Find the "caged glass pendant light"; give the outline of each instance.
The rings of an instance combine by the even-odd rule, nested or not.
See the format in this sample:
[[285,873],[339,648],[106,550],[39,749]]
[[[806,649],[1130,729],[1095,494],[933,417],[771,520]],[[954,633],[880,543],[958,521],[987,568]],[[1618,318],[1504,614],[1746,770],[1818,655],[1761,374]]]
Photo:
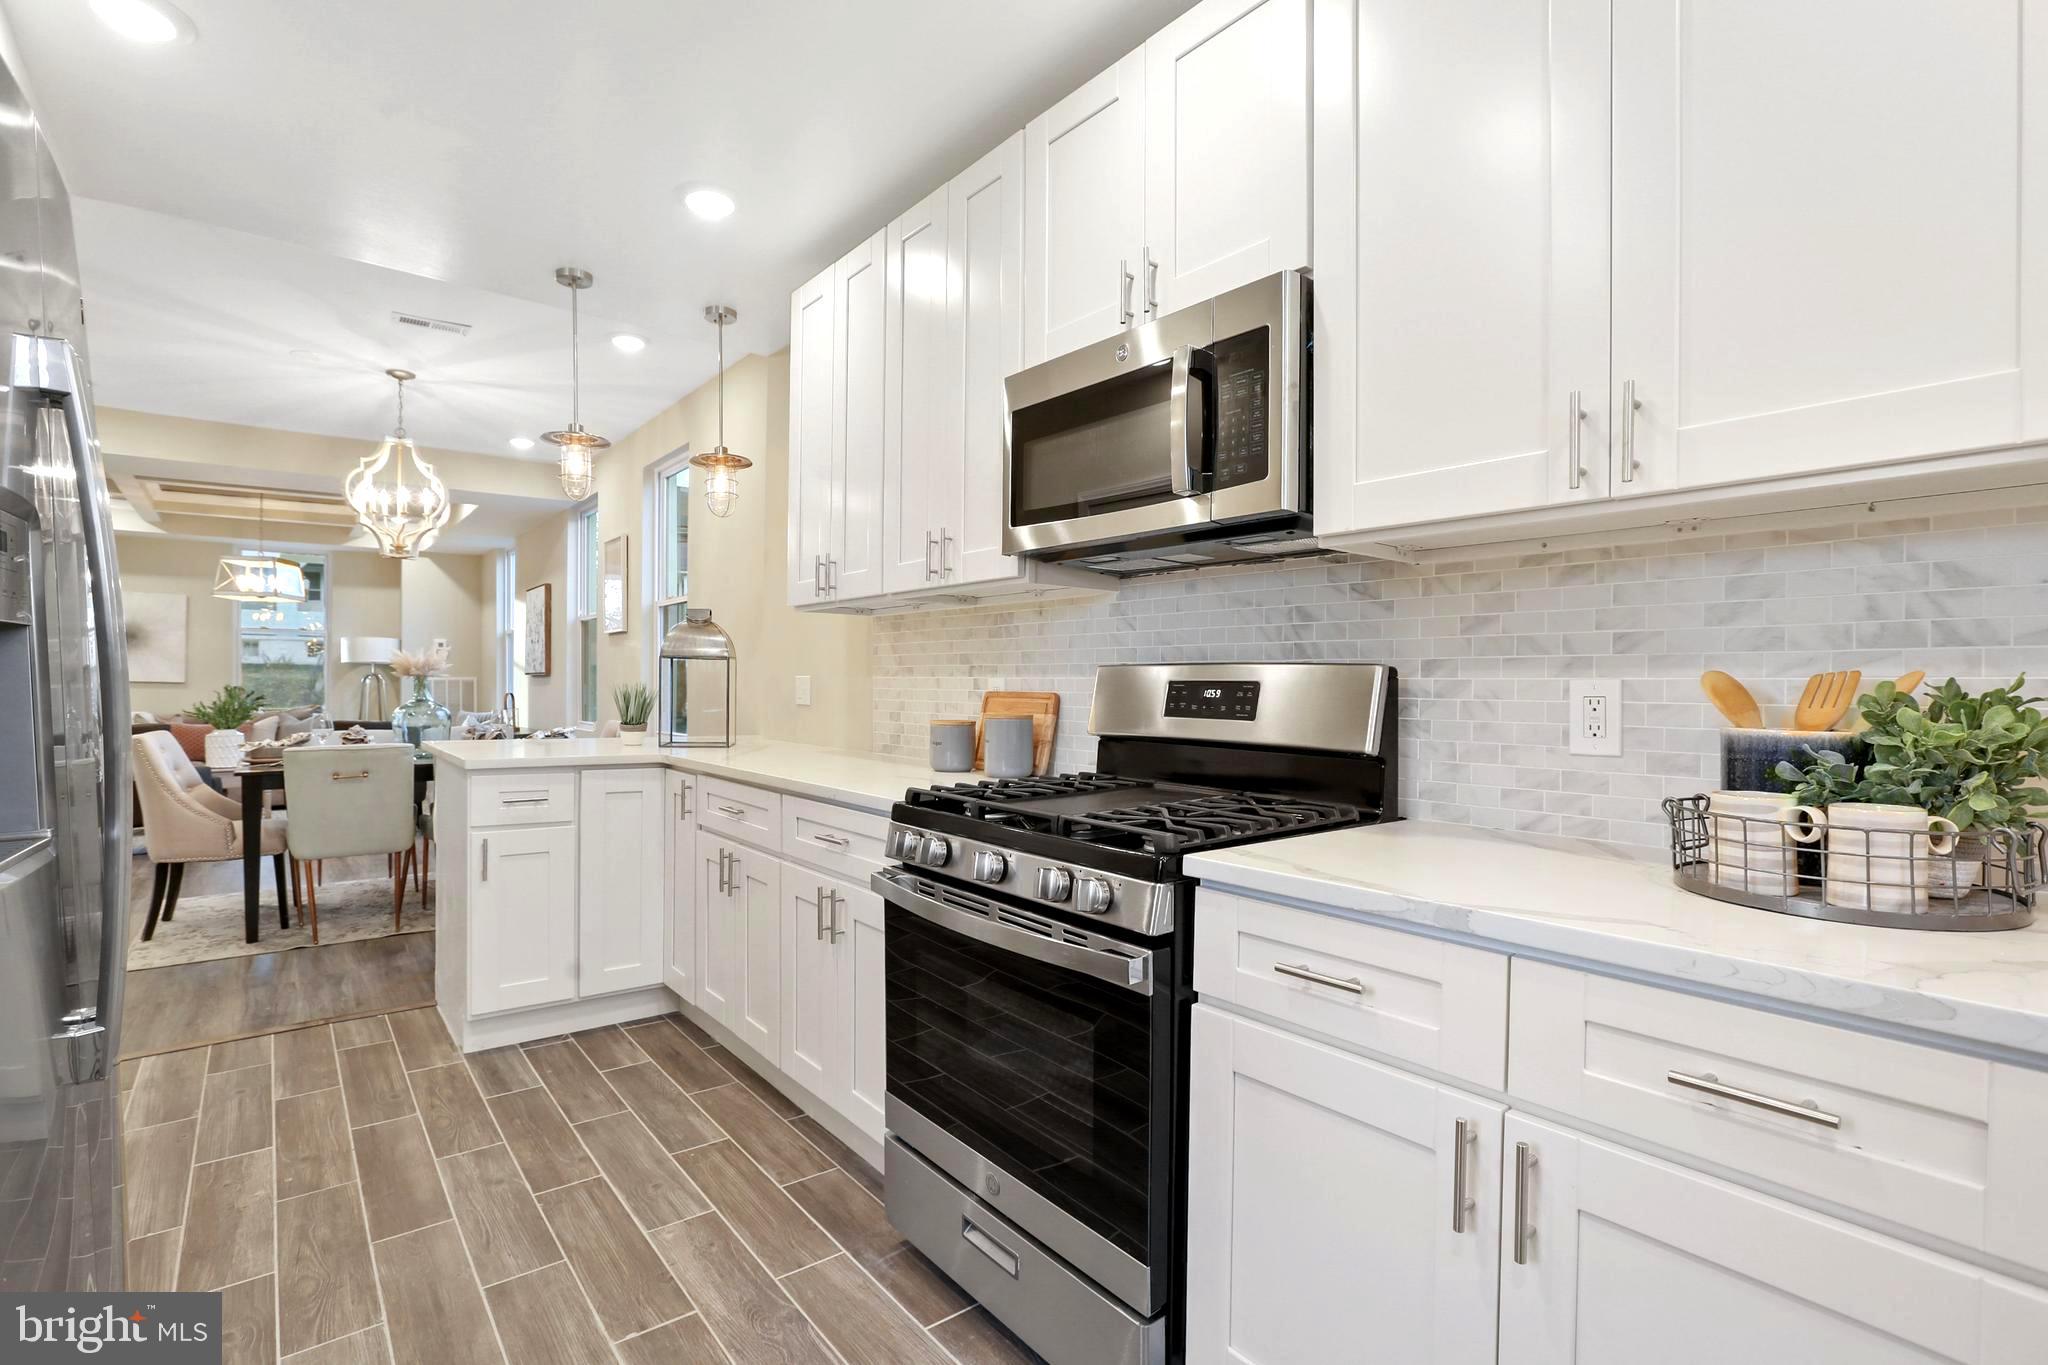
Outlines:
[[398,386],[397,421],[391,435],[370,455],[365,457],[344,481],[344,494],[360,525],[373,536],[383,557],[416,559],[449,523],[453,501],[431,465],[421,458],[404,425],[404,385],[417,377],[413,372],[395,368],[384,371]]
[[544,433],[543,439],[559,448],[559,477],[565,496],[580,500],[589,494],[593,479],[595,454],[611,445],[609,440],[585,430],[580,421],[580,322],[577,299],[581,291],[591,286],[595,279],[589,271],[564,266],[555,272],[556,282],[571,290],[572,339],[572,420],[566,429]]
[[265,499],[259,490],[259,532],[255,554],[223,556],[219,562],[213,596],[225,600],[271,604],[298,604],[307,601],[307,589],[303,568],[298,561],[266,553],[265,547]]
[[723,346],[723,327],[737,318],[736,310],[726,305],[710,305],[705,308],[705,318],[718,328],[718,444],[713,450],[693,455],[689,462],[692,467],[705,471],[704,489],[707,509],[716,517],[726,517],[731,514],[738,495],[738,472],[751,466],[751,460],[730,451],[725,445],[723,421],[725,386],[725,366]]

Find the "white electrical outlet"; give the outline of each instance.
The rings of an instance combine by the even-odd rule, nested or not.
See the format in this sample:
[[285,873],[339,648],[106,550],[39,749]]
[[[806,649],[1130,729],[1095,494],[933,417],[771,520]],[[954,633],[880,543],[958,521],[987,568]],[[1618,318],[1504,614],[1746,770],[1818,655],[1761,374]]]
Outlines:
[[808,675],[795,675],[794,704],[800,706],[808,706],[812,704],[812,678]]
[[1570,753],[1594,756],[1618,756],[1621,752],[1620,683],[1613,679],[1587,679],[1572,681],[1569,688],[1568,728]]

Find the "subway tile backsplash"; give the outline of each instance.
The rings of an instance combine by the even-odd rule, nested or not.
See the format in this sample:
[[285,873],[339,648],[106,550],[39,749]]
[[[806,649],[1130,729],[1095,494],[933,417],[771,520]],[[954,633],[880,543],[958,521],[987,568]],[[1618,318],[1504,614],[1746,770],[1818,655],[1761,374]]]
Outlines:
[[[1095,752],[1086,724],[1095,668],[1102,663],[1220,660],[1350,660],[1393,663],[1400,670],[1401,806],[1406,817],[1566,835],[1652,848],[1666,842],[1659,801],[1719,785],[1719,718],[1699,692],[1700,672],[1722,667],[1752,688],[1771,723],[1783,723],[1810,672],[1860,667],[1868,683],[1918,668],[1980,686],[2027,672],[2048,692],[2048,505],[1720,537],[1418,565],[1337,558],[1132,581],[1113,596],[1070,603],[989,607],[878,618],[874,638],[875,749],[907,756],[924,754],[929,719],[972,716],[990,685],[1062,694],[1056,768],[1089,768]],[[1572,756],[1566,748],[1567,681],[1585,676],[1622,679],[1623,755],[1609,759]]]

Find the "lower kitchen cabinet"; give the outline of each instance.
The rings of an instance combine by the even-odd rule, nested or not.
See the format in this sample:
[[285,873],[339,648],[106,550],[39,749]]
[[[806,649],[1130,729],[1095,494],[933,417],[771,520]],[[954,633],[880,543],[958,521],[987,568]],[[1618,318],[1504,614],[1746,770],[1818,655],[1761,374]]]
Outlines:
[[775,857],[744,845],[718,840],[700,831],[698,916],[701,924],[699,1005],[767,1059],[781,1057],[781,861]]
[[1501,1235],[1500,1365],[1723,1365],[1729,1362],[1799,1362],[1803,1365],[1890,1365],[1894,1362],[1953,1362],[1957,1365],[2014,1365],[2041,1360],[2048,1338],[2048,1293],[1782,1201],[1515,1113],[1506,1119],[1502,1160],[1508,1212]]
[[468,849],[467,921],[470,925],[468,1013],[481,1014],[570,1001],[577,995],[577,835],[574,824],[493,828],[470,833]]
[[790,863],[783,868],[783,1071],[880,1142],[883,1133],[884,1017],[883,908],[881,898],[871,890]]
[[698,1004],[697,966],[698,952],[698,880],[696,874],[695,782],[692,775],[671,770],[665,774],[666,806],[664,814],[667,833],[664,849],[668,869],[664,929],[663,982],[685,1001]]
[[664,976],[664,918],[658,911],[663,899],[667,817],[666,790],[663,771],[650,769],[595,769],[580,774],[579,795],[578,992],[586,996],[661,984]]
[[1345,1360],[1474,1365],[1494,1360],[1501,1204],[1498,1168],[1504,1109],[1489,1102],[1266,1025],[1198,1004],[1193,1010],[1188,1235],[1189,1365],[1320,1365]]

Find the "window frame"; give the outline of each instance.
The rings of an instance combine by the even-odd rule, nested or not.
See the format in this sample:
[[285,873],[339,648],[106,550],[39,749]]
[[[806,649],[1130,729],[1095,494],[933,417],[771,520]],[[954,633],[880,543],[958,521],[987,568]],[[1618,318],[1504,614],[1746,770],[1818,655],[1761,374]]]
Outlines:
[[678,474],[686,537],[691,486],[689,478],[689,447],[685,444],[649,467],[645,499],[643,577],[646,588],[641,597],[646,626],[645,665],[649,679],[658,681],[660,649],[665,633],[664,618],[672,609],[687,608],[689,590],[687,561],[680,567],[681,593],[673,596],[667,592],[677,539],[671,514],[676,504],[667,491],[670,479]]
[[[321,644],[319,659],[320,696],[315,704],[332,716],[335,700],[332,695],[333,670],[331,628],[331,556],[324,554],[303,555],[242,547],[233,552],[239,555],[273,554],[290,558],[305,567],[317,568],[317,574],[308,574],[309,581],[317,580],[320,627],[317,636]],[[246,613],[253,608],[261,608],[263,604],[237,601],[230,639],[232,681],[237,685],[244,685],[244,642],[248,637],[303,640],[315,638],[312,631],[303,630],[269,632],[259,628],[251,631],[246,622]],[[268,702],[265,710],[284,709],[304,702]]]
[[[596,497],[584,500],[571,510],[567,550],[568,554],[566,618],[572,626],[567,643],[570,669],[567,691],[570,722],[595,725],[599,710],[595,682],[601,541],[601,527]],[[590,639],[586,642],[586,622],[589,626]]]

